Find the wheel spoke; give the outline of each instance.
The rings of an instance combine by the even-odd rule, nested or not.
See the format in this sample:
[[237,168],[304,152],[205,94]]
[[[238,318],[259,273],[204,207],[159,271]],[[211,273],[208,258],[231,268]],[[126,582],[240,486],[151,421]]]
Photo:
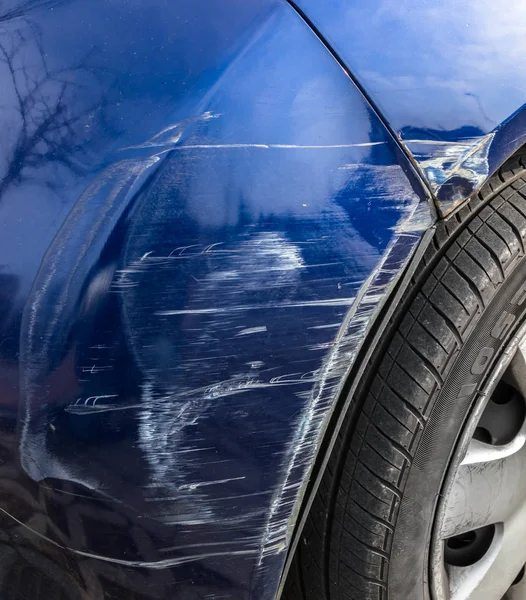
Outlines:
[[451,600],[486,600],[496,598],[502,598],[526,561],[526,546],[524,539],[526,528],[526,504],[523,504],[505,523],[498,526],[491,547],[482,559],[470,567],[463,568],[457,567],[447,567],[450,581]]
[[492,524],[503,522],[516,512],[526,498],[526,447],[523,437],[518,437],[509,444],[497,447],[472,440],[467,455],[459,468],[449,496],[441,529],[441,537],[444,539]]

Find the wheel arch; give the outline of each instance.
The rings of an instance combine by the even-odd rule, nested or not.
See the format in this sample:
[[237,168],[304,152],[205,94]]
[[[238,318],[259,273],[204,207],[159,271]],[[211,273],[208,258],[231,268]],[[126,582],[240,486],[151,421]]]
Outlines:
[[[289,596],[284,594],[285,583],[309,512],[329,461],[330,454],[345,426],[345,418],[352,405],[353,395],[358,392],[361,384],[360,378],[365,374],[370,361],[378,360],[382,353],[382,349],[387,347],[392,337],[388,332],[397,330],[392,324],[402,321],[404,308],[410,304],[418,289],[414,289],[415,281],[432,270],[445,250],[455,242],[454,233],[460,226],[464,226],[481,207],[490,201],[510,182],[524,174],[526,163],[526,146],[521,146],[510,156],[506,155],[503,161],[485,181],[480,189],[427,230],[396,282],[386,295],[371,323],[348,373],[316,451],[307,485],[296,511],[297,517],[282,576],[277,597],[289,600]],[[437,256],[437,250],[442,251]]]

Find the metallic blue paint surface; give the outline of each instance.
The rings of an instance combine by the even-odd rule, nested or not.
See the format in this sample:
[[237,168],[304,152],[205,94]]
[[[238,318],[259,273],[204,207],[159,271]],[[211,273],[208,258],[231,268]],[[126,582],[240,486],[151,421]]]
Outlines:
[[347,74],[300,16],[285,1],[59,0],[12,0],[0,8],[0,548],[0,590],[4,597],[116,599],[274,598],[300,499],[323,430],[342,384],[371,321],[433,217],[422,186],[400,148]]
[[342,0],[297,0],[296,4],[319,31],[352,73],[416,161],[437,201],[439,209],[445,214],[465,199],[518,148],[526,141],[526,71],[523,64],[526,5],[522,0],[512,0],[504,5],[488,0],[444,0],[438,3],[434,0],[373,0],[366,2]]

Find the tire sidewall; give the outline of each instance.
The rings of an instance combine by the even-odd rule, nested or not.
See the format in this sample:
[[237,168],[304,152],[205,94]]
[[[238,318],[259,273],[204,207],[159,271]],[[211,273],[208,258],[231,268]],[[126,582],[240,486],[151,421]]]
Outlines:
[[413,462],[407,471],[394,531],[389,564],[388,589],[390,598],[409,600],[426,600],[432,597],[429,588],[429,555],[435,515],[447,472],[455,453],[455,449],[469,414],[483,395],[484,384],[500,360],[510,340],[526,319],[526,258],[522,254],[505,269],[505,277],[491,302],[472,322],[468,332],[464,333],[464,343],[453,363],[441,387],[430,400],[432,407],[418,443]]

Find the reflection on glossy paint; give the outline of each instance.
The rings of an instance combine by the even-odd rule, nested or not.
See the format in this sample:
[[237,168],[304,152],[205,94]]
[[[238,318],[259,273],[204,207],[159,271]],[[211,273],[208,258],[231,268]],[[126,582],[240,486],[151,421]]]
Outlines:
[[321,32],[329,44],[350,70],[403,144],[415,158],[435,195],[441,214],[446,215],[481,186],[484,180],[526,141],[526,119],[524,112],[526,93],[526,72],[523,65],[526,4],[521,0],[511,0],[504,9],[490,0],[470,0],[460,3],[450,0],[437,4],[435,0],[393,2],[389,0],[375,0],[365,3],[337,0],[321,3],[314,0],[291,0]]
[[7,135],[2,153],[6,173],[0,201],[1,310],[0,379],[2,383],[0,491],[5,554],[11,557],[0,586],[15,586],[7,574],[31,567],[38,576],[45,572],[49,597],[99,599],[112,594],[117,598],[272,598],[277,587],[296,509],[324,427],[348,369],[379,306],[433,217],[417,179],[381,123],[334,59],[288,5],[277,1],[210,3],[77,0],[70,2],[33,2],[31,17],[0,22],[0,42],[10,49],[0,66],[3,100],[9,108],[1,117]]

